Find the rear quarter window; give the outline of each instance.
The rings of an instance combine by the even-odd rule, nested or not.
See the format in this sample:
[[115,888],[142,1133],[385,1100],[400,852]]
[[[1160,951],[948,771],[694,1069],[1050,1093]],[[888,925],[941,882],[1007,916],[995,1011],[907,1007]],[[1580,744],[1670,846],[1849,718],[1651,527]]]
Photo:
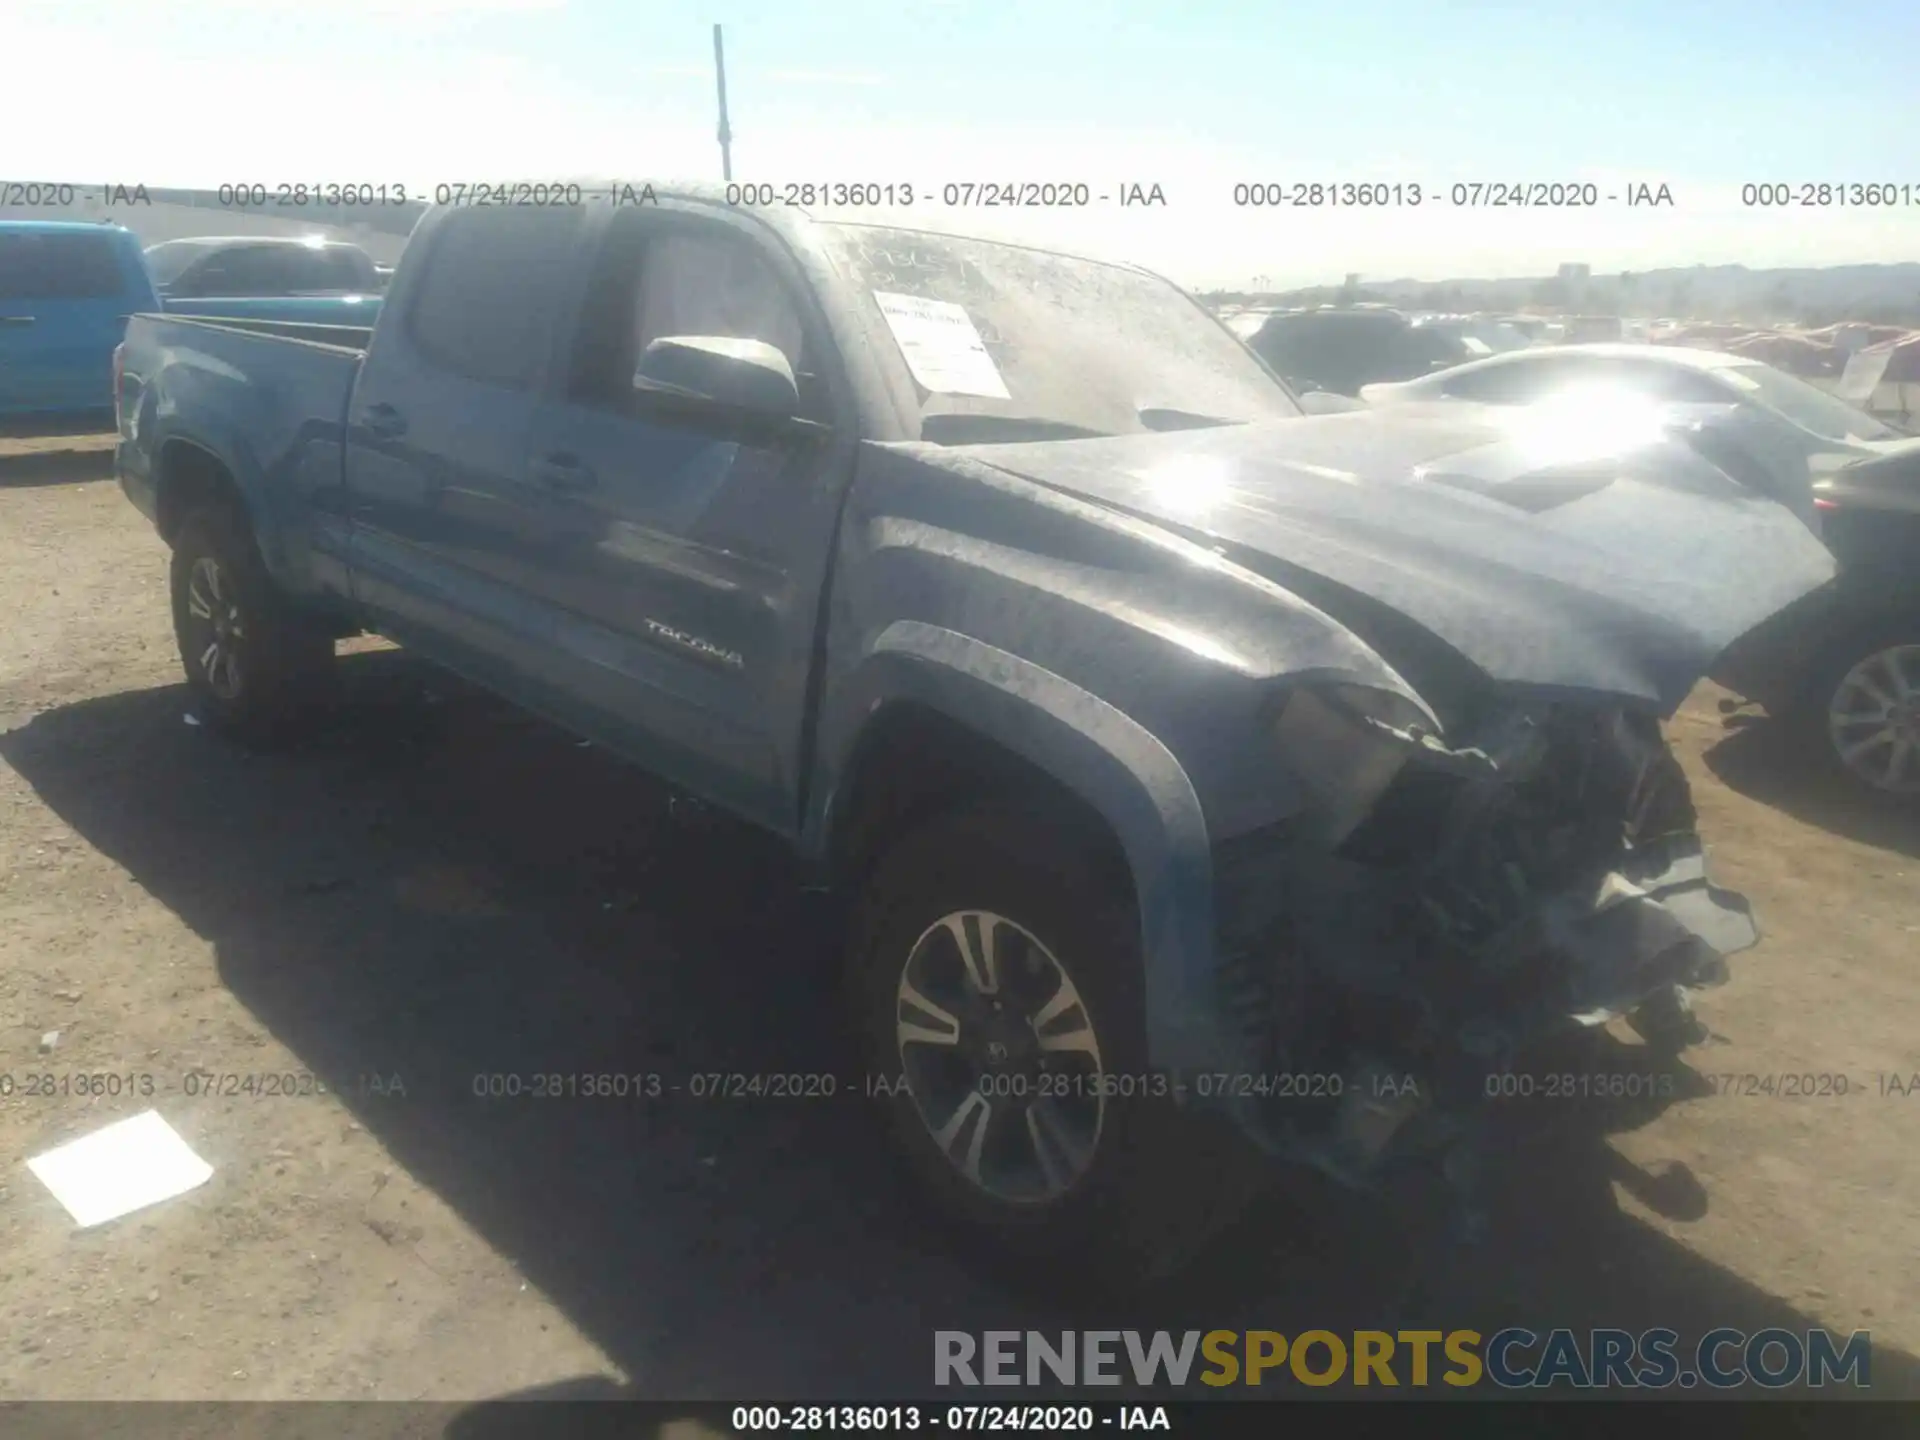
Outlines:
[[20,232],[0,234],[0,299],[45,300],[105,299],[118,297],[128,291],[113,238],[105,234]]

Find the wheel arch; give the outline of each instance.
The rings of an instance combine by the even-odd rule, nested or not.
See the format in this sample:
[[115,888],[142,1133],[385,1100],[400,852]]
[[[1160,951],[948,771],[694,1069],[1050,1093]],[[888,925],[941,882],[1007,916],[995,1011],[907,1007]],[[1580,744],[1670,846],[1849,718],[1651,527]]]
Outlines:
[[960,632],[914,620],[891,624],[825,698],[820,729],[819,766],[801,836],[803,848],[837,881],[856,881],[876,845],[928,812],[919,802],[941,799],[940,785],[902,798],[894,789],[911,771],[901,762],[915,743],[954,743],[961,775],[1032,786],[1110,839],[1130,878],[1140,929],[1149,1059],[1165,1068],[1221,1068],[1230,1031],[1218,1020],[1213,962],[1214,928],[1210,839],[1200,799],[1179,760],[1150,732],[1113,706],[1051,671]]
[[259,545],[259,529],[248,496],[231,463],[210,447],[186,437],[172,437],[161,444],[156,457],[156,527],[167,544],[173,545],[187,516],[205,504],[225,505],[245,523]]

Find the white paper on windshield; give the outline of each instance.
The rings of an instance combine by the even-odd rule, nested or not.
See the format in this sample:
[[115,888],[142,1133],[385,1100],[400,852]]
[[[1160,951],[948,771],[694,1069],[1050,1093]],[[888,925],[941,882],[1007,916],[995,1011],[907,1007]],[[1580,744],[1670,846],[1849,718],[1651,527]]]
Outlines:
[[156,1111],[147,1111],[28,1160],[28,1169],[43,1182],[80,1228],[94,1226],[194,1189],[213,1175],[212,1167],[202,1160]]
[[1491,355],[1493,352],[1491,347],[1484,341],[1474,336],[1464,335],[1459,337],[1463,346],[1471,353],[1477,356]]
[[916,381],[928,392],[1010,400],[1010,394],[966,309],[955,303],[877,291],[873,295]]

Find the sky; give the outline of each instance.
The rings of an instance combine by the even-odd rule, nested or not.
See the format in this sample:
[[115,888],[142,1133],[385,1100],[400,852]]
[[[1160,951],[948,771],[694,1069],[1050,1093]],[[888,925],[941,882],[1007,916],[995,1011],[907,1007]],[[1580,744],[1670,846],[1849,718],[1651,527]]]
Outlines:
[[[711,26],[725,24],[735,180],[911,183],[917,203],[875,219],[1017,239],[1146,264],[1195,289],[1330,283],[1351,272],[1382,279],[1535,275],[1578,261],[1600,274],[1686,264],[1811,265],[1920,259],[1920,85],[1920,3],[1862,0],[1845,7],[1771,0],[1614,0],[1608,4],[1347,0],[1338,5],[946,0],[723,0],[724,8],[625,0],[183,0],[158,12],[94,0],[0,10],[0,51],[10,59],[0,98],[0,173],[15,179],[213,188],[224,183],[446,182],[581,176],[720,179]],[[1085,181],[1092,196],[1159,185],[1165,206],[1004,211],[943,203],[947,184]],[[1359,210],[1237,206],[1236,184],[1418,183],[1424,204]],[[1589,182],[1621,200],[1579,210],[1498,210],[1446,204],[1457,182]],[[1907,185],[1905,208],[1744,207],[1744,183]],[[1668,186],[1672,205],[1628,208],[1624,196],[1634,185]]]

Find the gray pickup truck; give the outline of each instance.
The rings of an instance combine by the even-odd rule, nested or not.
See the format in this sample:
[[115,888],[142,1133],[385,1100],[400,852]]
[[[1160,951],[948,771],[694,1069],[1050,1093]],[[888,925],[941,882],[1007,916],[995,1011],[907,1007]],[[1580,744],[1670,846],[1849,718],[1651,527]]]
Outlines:
[[1490,1094],[1542,1044],[1625,1014],[1670,1045],[1687,1039],[1686,988],[1712,983],[1756,934],[1742,900],[1708,883],[1689,796],[1660,727],[1727,644],[1831,576],[1831,559],[1798,520],[1676,443],[1545,451],[1485,411],[1448,407],[1303,417],[1295,398],[1243,344],[1176,286],[1141,270],[1011,245],[731,207],[712,191],[662,187],[560,208],[437,208],[418,227],[371,333],[136,316],[119,359],[120,480],[172,549],[174,617],[190,687],[208,725],[256,741],[311,715],[338,636],[376,630],[784,837],[853,903],[844,974],[874,1093],[912,1172],[959,1229],[1028,1264],[1150,1273],[1227,1191],[1225,1169],[1297,1161],[1364,1185],[1399,1158],[1471,1153]]

